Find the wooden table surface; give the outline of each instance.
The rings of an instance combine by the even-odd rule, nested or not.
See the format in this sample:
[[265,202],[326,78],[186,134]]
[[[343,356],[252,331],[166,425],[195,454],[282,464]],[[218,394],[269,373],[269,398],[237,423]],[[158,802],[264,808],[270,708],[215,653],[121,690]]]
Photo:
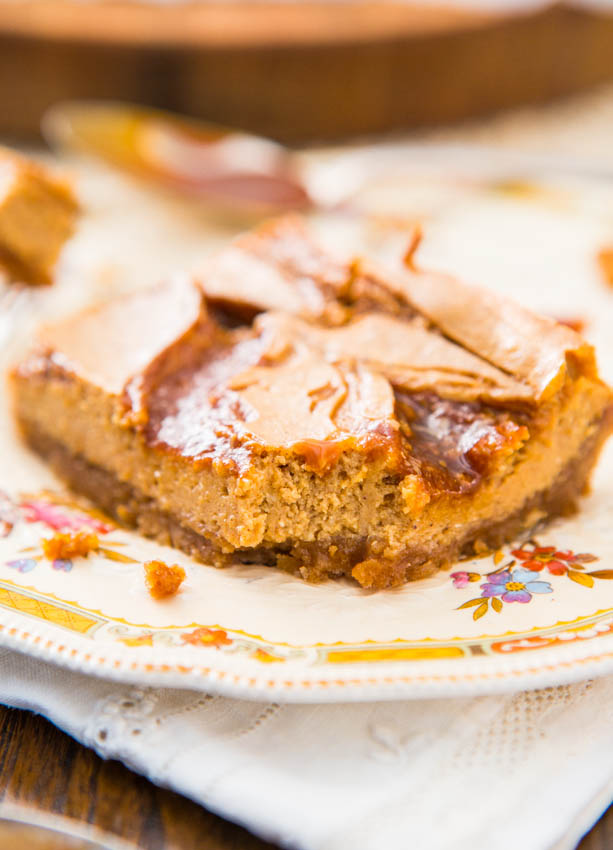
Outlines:
[[237,0],[231,3],[136,3],[126,0],[92,4],[67,0],[18,0],[0,5],[0,132],[32,138],[47,107],[60,100],[79,98],[121,99],[162,107],[293,143],[316,142],[450,123],[523,104],[544,102],[613,79],[613,17],[602,8],[541,2],[510,14],[458,9],[456,4],[386,0],[349,0],[341,3],[313,0],[307,3],[288,3],[283,0]]
[[[123,838],[125,850],[267,850],[275,850],[273,846],[252,836],[243,829],[227,822],[173,792],[159,788],[115,761],[103,761],[92,751],[80,745],[44,719],[26,712],[0,707],[0,816],[19,810],[22,818],[44,825],[65,817],[64,827],[82,836],[90,829],[92,838],[117,837]],[[613,846],[613,806],[579,845],[579,850],[610,850]],[[36,841],[29,842],[23,834],[16,842],[14,831],[0,820],[0,850],[42,850],[43,845]],[[45,850],[55,850],[84,847],[83,843],[71,844],[51,842],[44,844]]]

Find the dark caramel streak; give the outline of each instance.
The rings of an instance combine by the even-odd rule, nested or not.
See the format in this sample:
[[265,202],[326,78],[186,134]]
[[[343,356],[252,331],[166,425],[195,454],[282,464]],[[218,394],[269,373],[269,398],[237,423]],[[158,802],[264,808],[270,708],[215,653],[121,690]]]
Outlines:
[[510,418],[508,414],[488,409],[473,403],[462,403],[441,399],[433,393],[411,394],[396,390],[396,411],[402,428],[407,471],[419,471],[433,491],[446,492],[468,492],[474,489],[488,472],[489,462],[501,452],[518,448],[529,436],[528,428]]

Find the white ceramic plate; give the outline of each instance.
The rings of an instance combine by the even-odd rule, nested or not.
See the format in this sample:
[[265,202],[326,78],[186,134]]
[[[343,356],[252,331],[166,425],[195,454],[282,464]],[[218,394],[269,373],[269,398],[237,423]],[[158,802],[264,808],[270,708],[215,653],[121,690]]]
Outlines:
[[[553,523],[532,542],[517,543],[492,556],[456,565],[452,570],[396,590],[371,594],[343,582],[313,586],[267,568],[241,566],[215,570],[117,527],[78,504],[18,442],[5,405],[1,426],[0,585],[0,643],[82,671],[146,684],[193,688],[247,698],[295,701],[364,700],[433,695],[453,695],[543,686],[613,671],[613,450],[604,453],[591,493],[577,517]],[[336,239],[359,239],[382,254],[397,249],[397,239],[380,226],[421,216],[428,235],[421,258],[512,294],[524,302],[559,317],[585,320],[587,335],[597,342],[604,374],[613,379],[613,341],[610,334],[613,294],[600,277],[594,256],[605,240],[613,241],[613,189],[575,180],[526,185],[457,180],[430,184],[411,175],[399,193],[400,178],[390,190],[383,180],[363,194],[363,208],[377,215],[367,221],[320,222]],[[203,230],[217,241],[195,212],[177,228],[176,211],[132,185],[88,171],[82,185],[86,202],[93,211],[69,252],[57,291],[33,296],[38,315],[61,312],[72,304],[100,296],[101,288],[127,289],[176,264],[178,256],[196,257],[195,240]],[[102,541],[101,553],[73,561],[50,562],[41,555],[40,540],[57,528],[94,527]],[[144,587],[142,561],[154,558],[185,566],[188,578],[177,596],[165,602],[153,601]],[[155,255],[140,266],[120,229],[136,215]],[[162,259],[155,260],[156,228],[167,236]],[[115,237],[125,250],[125,264],[109,253]],[[147,270],[136,281],[125,269]]]

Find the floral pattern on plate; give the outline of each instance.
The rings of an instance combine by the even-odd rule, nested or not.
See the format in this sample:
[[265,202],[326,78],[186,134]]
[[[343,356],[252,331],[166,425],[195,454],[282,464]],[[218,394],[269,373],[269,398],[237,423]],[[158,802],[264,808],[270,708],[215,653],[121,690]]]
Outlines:
[[[598,556],[588,553],[576,554],[570,550],[560,551],[554,546],[540,546],[535,540],[510,551],[515,558],[499,569],[486,573],[455,571],[450,575],[454,588],[463,589],[472,583],[485,579],[480,586],[481,594],[462,603],[458,608],[463,609],[473,608],[473,619],[478,620],[490,611],[501,613],[505,603],[530,603],[536,595],[553,593],[554,587],[550,581],[544,580],[541,573],[546,569],[552,578],[565,577],[587,588],[593,588],[595,579],[613,580],[613,569],[585,571],[585,565],[597,561]],[[504,554],[501,550],[494,557],[495,561],[503,560]]]

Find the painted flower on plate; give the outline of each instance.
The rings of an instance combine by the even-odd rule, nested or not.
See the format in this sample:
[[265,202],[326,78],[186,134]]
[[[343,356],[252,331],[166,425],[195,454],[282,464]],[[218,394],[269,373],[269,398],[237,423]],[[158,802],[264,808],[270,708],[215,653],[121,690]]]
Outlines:
[[54,570],[68,572],[72,571],[73,563],[71,559],[64,559],[58,558],[53,560],[51,565]]
[[562,551],[552,546],[534,546],[530,548],[523,545],[520,549],[512,550],[511,554],[523,563],[525,569],[537,572],[547,569],[551,574],[560,576],[568,573],[569,569],[583,569],[582,565],[598,560],[596,556],[586,553],[575,554],[572,550]]
[[111,525],[95,517],[90,516],[82,512],[71,511],[62,506],[48,501],[42,498],[29,499],[21,503],[21,508],[26,521],[30,523],[40,522],[57,531],[75,530],[74,531],[91,529],[101,534],[106,534],[114,529]]
[[199,627],[190,632],[181,634],[181,638],[184,644],[190,644],[196,646],[211,646],[218,647],[232,644],[232,639],[228,638],[226,631],[221,629],[212,629],[204,627]]
[[21,573],[26,573],[32,571],[36,567],[37,561],[32,558],[18,558],[20,559],[11,560],[6,562],[7,566],[16,570]]
[[472,582],[478,581],[481,577],[479,573],[464,571],[458,571],[450,574],[455,588],[462,589]]
[[543,594],[552,592],[552,587],[550,583],[539,580],[539,573],[523,568],[517,568],[513,570],[505,570],[488,575],[485,583],[481,585],[481,596],[487,598],[499,597],[504,602],[511,602],[528,603],[531,599],[533,594]]

